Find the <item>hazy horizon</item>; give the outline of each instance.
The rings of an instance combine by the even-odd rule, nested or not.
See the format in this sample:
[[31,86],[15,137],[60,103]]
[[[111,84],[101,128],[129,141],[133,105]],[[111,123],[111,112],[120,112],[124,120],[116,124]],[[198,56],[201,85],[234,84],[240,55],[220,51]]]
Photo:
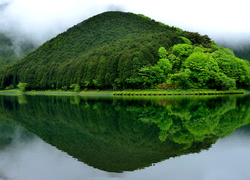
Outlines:
[[152,2],[133,1],[129,0],[125,2],[118,0],[110,0],[106,1],[96,0],[89,1],[81,0],[71,0],[73,1],[59,0],[0,0],[0,32],[11,38],[17,46],[21,42],[26,41],[31,42],[37,46],[41,45],[58,34],[64,32],[69,28],[93,16],[106,11],[119,11],[130,12],[138,14],[143,14],[151,18],[164,23],[168,25],[177,27],[192,32],[197,32],[203,35],[207,34],[213,40],[219,44],[227,44],[233,47],[240,47],[246,44],[250,44],[250,25],[247,20],[250,14],[248,8],[247,0],[240,0],[236,3],[223,0],[219,1],[212,0],[207,3],[207,1],[190,0],[190,1],[181,0],[173,1],[162,1],[156,0]]

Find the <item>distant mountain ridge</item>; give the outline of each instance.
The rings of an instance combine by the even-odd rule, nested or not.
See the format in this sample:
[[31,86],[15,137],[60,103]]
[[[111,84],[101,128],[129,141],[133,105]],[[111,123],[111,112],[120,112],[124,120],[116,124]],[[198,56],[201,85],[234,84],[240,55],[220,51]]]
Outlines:
[[17,47],[15,47],[11,38],[7,37],[4,33],[0,33],[0,67],[11,63],[16,61],[26,55],[30,52],[35,49],[35,46],[28,42],[23,42]]
[[246,43],[247,42],[242,42],[242,44],[240,44],[237,46],[224,42],[218,41],[217,44],[225,48],[229,48],[234,51],[235,56],[236,56],[242,59],[246,60],[250,62],[250,42]]
[[14,51],[13,46],[11,39],[7,38],[4,34],[0,34],[0,66],[3,66],[15,61],[16,60],[18,59]]
[[246,46],[244,48],[240,49],[233,49],[233,50],[235,54],[235,56],[240,57],[238,58],[244,59],[250,62],[250,45]]

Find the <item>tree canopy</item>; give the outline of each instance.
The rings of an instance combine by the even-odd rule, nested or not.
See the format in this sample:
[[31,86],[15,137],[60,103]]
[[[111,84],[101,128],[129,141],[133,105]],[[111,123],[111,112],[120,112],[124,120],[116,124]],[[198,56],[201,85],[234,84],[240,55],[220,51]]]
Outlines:
[[[250,87],[250,66],[248,61],[237,58],[231,50],[217,46],[216,44],[212,44],[211,48],[206,48],[201,45],[192,45],[188,44],[177,44],[167,50],[163,47],[160,47],[158,53],[160,58],[156,65],[152,66],[145,66],[141,69],[140,69],[137,77],[127,80],[134,83],[137,79],[137,85],[141,86],[140,82],[144,82],[143,87],[157,86],[161,82],[167,83],[166,88],[193,89],[200,89],[200,88],[224,90],[240,88],[244,88],[246,89]],[[151,76],[148,75],[147,78],[144,78],[145,75],[140,72],[146,69],[149,70],[147,74],[151,74]],[[162,70],[157,72],[152,70],[157,68]],[[185,43],[190,41],[186,38],[185,38]],[[166,59],[160,59],[164,57]],[[164,71],[163,75],[161,71]]]

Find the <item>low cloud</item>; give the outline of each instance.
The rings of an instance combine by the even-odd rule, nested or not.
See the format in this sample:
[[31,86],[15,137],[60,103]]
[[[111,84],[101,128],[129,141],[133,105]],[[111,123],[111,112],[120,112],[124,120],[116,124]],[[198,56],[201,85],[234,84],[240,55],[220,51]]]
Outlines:
[[248,10],[248,2],[241,0],[234,2],[212,0],[208,3],[203,3],[197,0],[162,1],[158,0],[141,2],[129,0],[125,1],[117,0],[108,0],[106,1],[96,0],[25,0],[0,0],[0,33],[3,33],[12,39],[17,48],[23,42],[30,42],[37,46],[41,45],[48,40],[65,31],[69,28],[92,16],[110,10],[117,11],[123,11],[132,12],[145,15],[169,25],[181,28],[188,31],[197,32],[208,35],[217,42],[222,41],[229,43],[238,45],[246,42],[250,42],[250,26],[248,22],[248,18],[250,14]]
[[115,4],[95,3],[77,0],[66,1],[56,0],[51,1],[49,0],[0,0],[0,32],[11,38],[15,47],[17,52],[23,42],[28,42],[38,46],[59,34],[65,31],[69,28],[92,16],[105,11],[110,10],[123,10],[120,6]]

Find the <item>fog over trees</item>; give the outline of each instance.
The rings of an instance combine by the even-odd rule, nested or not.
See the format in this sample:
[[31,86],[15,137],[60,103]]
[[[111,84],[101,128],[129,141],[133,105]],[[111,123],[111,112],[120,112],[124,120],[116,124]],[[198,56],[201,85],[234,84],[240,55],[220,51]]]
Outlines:
[[[12,40],[13,47],[16,53],[20,53],[20,46],[25,42],[31,43],[36,47],[41,45],[58,34],[63,32],[74,25],[94,15],[107,11],[120,11],[131,12],[139,14],[143,14],[156,20],[172,26],[178,27],[186,31],[197,32],[203,35],[207,34],[213,40],[220,45],[222,43],[228,45],[234,49],[250,44],[250,26],[247,19],[250,15],[248,9],[248,2],[240,0],[238,3],[225,1],[223,0],[218,2],[214,0],[204,6],[204,3],[193,0],[188,1],[182,0],[178,1],[164,2],[157,0],[152,3],[151,1],[143,2],[143,9],[141,3],[129,0],[125,2],[121,1],[108,0],[104,2],[99,0],[88,1],[74,0],[70,1],[60,0],[38,0],[34,1],[30,0],[0,0],[0,32]],[[204,11],[211,11],[214,13],[204,13]],[[178,13],[175,12],[178,6]],[[226,2],[227,8],[224,7]]]

